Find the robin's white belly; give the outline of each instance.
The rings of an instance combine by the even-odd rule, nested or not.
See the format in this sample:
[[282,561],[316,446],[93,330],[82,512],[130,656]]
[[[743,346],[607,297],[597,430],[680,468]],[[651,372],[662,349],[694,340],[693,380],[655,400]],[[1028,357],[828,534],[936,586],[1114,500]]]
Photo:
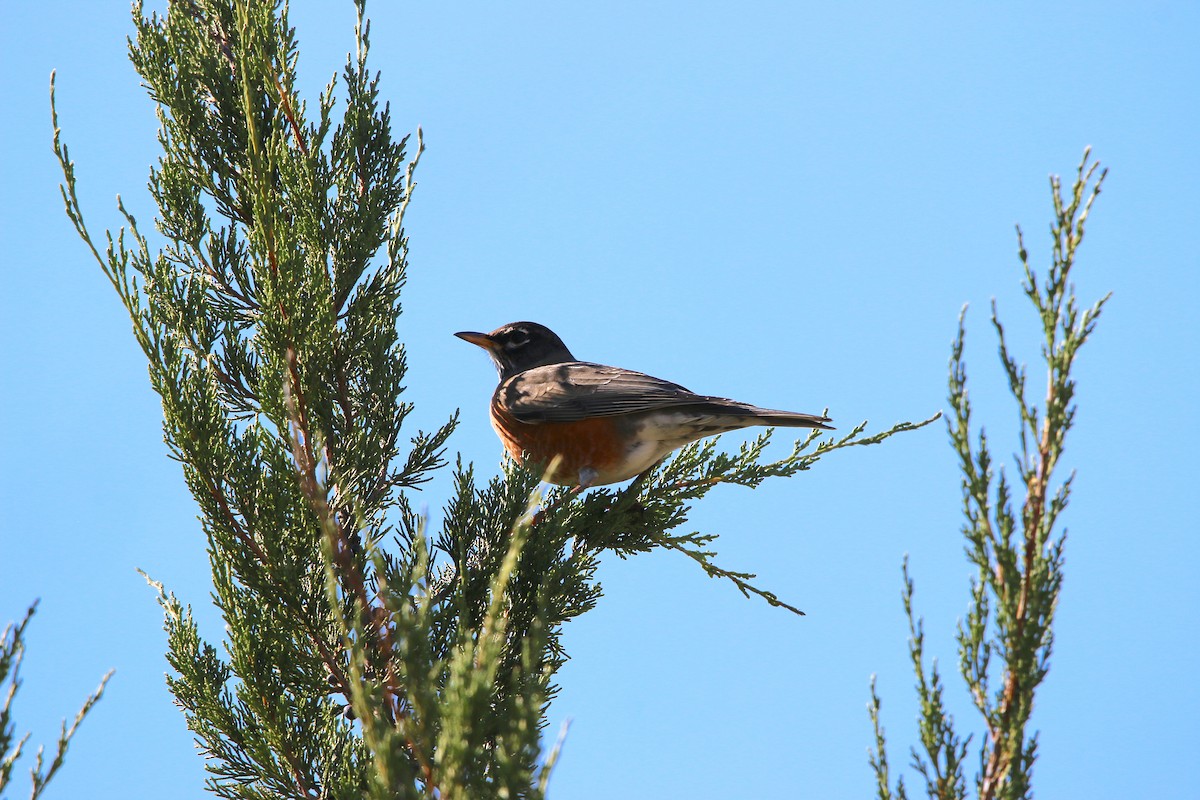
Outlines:
[[669,445],[663,442],[644,440],[633,443],[627,452],[626,457],[618,464],[606,470],[599,471],[593,485],[599,485],[622,482],[631,478],[647,470],[685,442]]
[[596,471],[595,478],[590,485],[600,485],[625,481],[647,470],[675,450],[692,441],[743,427],[745,422],[730,418],[718,419],[712,416],[678,412],[661,412],[642,420],[631,437],[631,442],[623,460],[609,469]]

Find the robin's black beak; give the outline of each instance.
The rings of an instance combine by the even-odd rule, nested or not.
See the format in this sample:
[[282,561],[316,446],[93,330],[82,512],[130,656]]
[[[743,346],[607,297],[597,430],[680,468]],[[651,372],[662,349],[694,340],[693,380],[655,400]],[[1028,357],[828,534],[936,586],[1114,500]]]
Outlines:
[[488,334],[476,332],[465,331],[453,334],[457,337],[482,348],[490,352],[494,351],[496,346],[494,340],[492,340]]

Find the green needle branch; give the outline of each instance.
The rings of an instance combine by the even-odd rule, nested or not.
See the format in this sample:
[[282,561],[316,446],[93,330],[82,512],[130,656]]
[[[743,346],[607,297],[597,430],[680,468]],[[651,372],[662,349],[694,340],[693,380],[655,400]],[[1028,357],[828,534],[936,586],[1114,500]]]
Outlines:
[[[1055,485],[1054,477],[1076,415],[1073,367],[1080,348],[1090,338],[1108,296],[1087,307],[1080,306],[1070,280],[1088,217],[1106,174],[1086,151],[1066,194],[1058,176],[1051,177],[1053,208],[1051,265],[1041,280],[1031,267],[1020,227],[1017,231],[1024,292],[1034,308],[1043,336],[1041,351],[1046,377],[1045,398],[1040,406],[1027,399],[1027,370],[1012,356],[994,301],[991,318],[999,340],[999,355],[1018,414],[1017,486],[1011,485],[1003,468],[995,469],[987,435],[982,428],[974,436],[964,357],[965,311],[960,316],[950,364],[948,429],[961,471],[966,553],[975,570],[967,615],[957,630],[959,672],[982,719],[981,736],[962,736],[944,707],[942,682],[935,663],[925,671],[923,623],[913,615],[913,584],[904,561],[904,606],[910,629],[910,649],[921,707],[919,748],[912,748],[912,764],[924,781],[928,797],[948,800],[968,797],[963,767],[971,740],[977,741],[980,769],[974,780],[978,800],[1023,800],[1032,797],[1032,773],[1037,754],[1037,734],[1028,732],[1036,690],[1048,673],[1053,646],[1053,620],[1062,584],[1065,531],[1055,526],[1067,505],[1074,473]],[[872,679],[870,711],[876,742],[871,758],[880,800],[906,797],[902,778],[892,788],[879,713],[880,702]]]
[[[0,637],[0,687],[8,687],[2,691],[3,704],[0,708],[0,797],[4,797],[4,791],[9,786],[13,770],[29,738],[29,733],[16,740],[12,712],[13,702],[22,684],[20,669],[25,653],[25,629],[37,610],[37,602],[33,602],[20,623],[7,625]],[[89,695],[69,726],[63,721],[53,757],[46,764],[44,747],[39,747],[34,757],[34,765],[30,770],[30,800],[37,800],[63,764],[70,743],[85,718],[101,698],[113,673],[111,669],[102,679],[96,690]]]

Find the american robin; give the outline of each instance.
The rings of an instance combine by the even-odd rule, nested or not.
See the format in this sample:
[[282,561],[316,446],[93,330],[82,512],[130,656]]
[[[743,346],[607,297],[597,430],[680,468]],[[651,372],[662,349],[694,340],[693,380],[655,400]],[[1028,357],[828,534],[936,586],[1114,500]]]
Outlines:
[[776,426],[831,429],[825,416],[766,409],[719,397],[698,395],[677,384],[634,371],[577,360],[555,333],[538,323],[514,321],[490,333],[460,332],[454,335],[486,350],[497,367],[500,382],[490,402],[490,421],[507,451],[520,463],[549,464],[558,456],[558,461],[548,481],[582,488],[624,481],[647,470],[676,449],[695,440],[751,426]]

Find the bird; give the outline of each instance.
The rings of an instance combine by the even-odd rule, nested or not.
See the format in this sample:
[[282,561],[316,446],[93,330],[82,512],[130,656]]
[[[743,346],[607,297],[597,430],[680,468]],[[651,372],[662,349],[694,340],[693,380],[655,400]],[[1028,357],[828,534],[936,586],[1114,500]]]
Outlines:
[[541,324],[525,321],[506,324],[489,333],[464,331],[453,335],[485,350],[494,362],[500,380],[490,402],[490,421],[507,452],[521,465],[551,466],[544,479],[551,483],[583,489],[622,482],[646,472],[678,448],[696,440],[751,426],[778,426],[832,430],[827,416],[768,409],[720,397],[696,394],[677,384],[636,371],[577,360],[556,333]]

